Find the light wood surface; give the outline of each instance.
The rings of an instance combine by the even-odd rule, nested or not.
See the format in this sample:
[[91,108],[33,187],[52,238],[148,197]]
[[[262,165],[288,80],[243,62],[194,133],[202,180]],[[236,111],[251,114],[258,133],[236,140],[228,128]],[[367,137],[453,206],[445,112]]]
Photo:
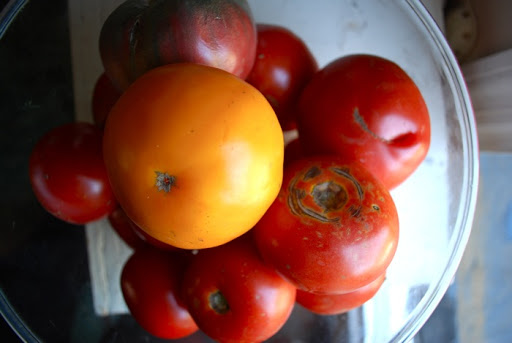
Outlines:
[[[92,121],[91,99],[94,86],[99,76],[103,71],[98,47],[99,35],[103,22],[114,9],[120,4],[123,0],[68,0],[69,21],[73,75],[74,100],[75,104],[75,117],[77,121]],[[122,266],[131,253],[130,248],[126,246],[111,228],[108,220],[104,219],[87,225],[85,229],[93,300],[96,314],[103,315],[126,313],[127,308],[122,296],[119,283]]]

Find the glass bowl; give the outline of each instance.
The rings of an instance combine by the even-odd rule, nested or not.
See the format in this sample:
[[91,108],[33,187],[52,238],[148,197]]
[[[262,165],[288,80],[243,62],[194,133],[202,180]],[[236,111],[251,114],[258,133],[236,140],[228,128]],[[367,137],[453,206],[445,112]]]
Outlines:
[[[57,0],[52,2],[11,0],[0,14],[0,93],[2,168],[1,182],[0,297],[0,310],[7,321],[25,342],[108,342],[112,341],[141,342],[158,341],[143,331],[128,314],[121,297],[118,280],[121,266],[131,252],[112,232],[104,219],[83,227],[66,224],[47,214],[35,200],[28,181],[28,157],[35,142],[49,129],[72,120],[90,120],[90,100],[93,84],[101,71],[97,46],[97,36],[102,22],[119,1]],[[376,296],[362,307],[338,316],[316,316],[296,305],[289,322],[269,341],[276,342],[403,342],[411,339],[430,316],[446,291],[457,269],[469,236],[475,207],[478,177],[478,150],[475,125],[469,97],[456,61],[441,32],[419,1],[321,1],[251,0],[255,21],[286,25],[305,40],[322,66],[339,56],[352,53],[373,53],[395,61],[412,77],[424,95],[431,116],[432,142],[427,158],[407,181],[392,191],[400,216],[401,235],[397,253],[388,271],[386,281]],[[209,342],[201,332],[179,342]],[[88,6],[98,6],[96,11],[84,9]]]

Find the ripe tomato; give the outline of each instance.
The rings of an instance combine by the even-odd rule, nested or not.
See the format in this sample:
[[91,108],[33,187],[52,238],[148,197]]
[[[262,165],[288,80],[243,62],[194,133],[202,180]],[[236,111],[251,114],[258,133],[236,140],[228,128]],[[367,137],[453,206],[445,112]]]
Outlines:
[[352,161],[358,161],[382,181],[388,189],[394,188],[412,174],[426,156],[430,143],[430,122],[428,110],[420,91],[412,79],[397,64],[380,57],[368,55],[349,55],[337,59],[318,72],[304,90],[299,101],[297,125],[302,145],[306,153],[337,153]]
[[118,89],[123,90],[133,81],[149,70],[162,65],[181,62],[188,62],[206,65],[225,70],[243,79],[248,75],[254,62],[256,46],[256,30],[251,10],[247,0],[211,0],[163,1],[132,0],[123,2],[111,13],[103,24],[99,38],[99,50],[104,69]]
[[373,281],[386,270],[394,255],[398,241],[398,217],[395,205],[387,189],[364,168],[356,164],[348,164],[341,157],[332,155],[311,157],[297,160],[285,167],[283,186],[277,198],[253,230],[256,243],[264,259],[301,290],[318,293],[343,293],[353,291]]
[[121,288],[124,299],[133,317],[141,327],[154,336],[166,339],[178,339],[189,335],[199,330],[196,325],[180,296],[180,282],[184,272],[186,264],[185,257],[176,253],[172,254],[155,249],[139,249],[132,254],[123,267],[121,275]]
[[296,302],[305,308],[317,314],[324,315],[334,315],[344,313],[361,306],[375,296],[375,295],[381,287],[385,279],[385,273],[384,273],[373,281],[368,284],[354,291],[341,294],[318,294],[297,290]]
[[275,114],[265,98],[252,86],[229,73],[216,68],[193,64],[171,64],[152,70],[133,83],[120,98],[108,116],[104,133],[104,156],[111,184],[118,200],[128,216],[140,227],[156,239],[180,248],[198,249],[216,246],[227,242],[241,235],[253,227],[277,196],[282,180],[284,145],[283,134]]
[[110,186],[102,155],[102,130],[92,124],[86,123],[70,123],[52,129],[41,138],[34,147],[29,160],[29,172],[32,189],[41,205],[50,213],[61,220],[75,224],[85,224],[105,216],[115,208],[116,202],[114,195]]
[[210,249],[200,250],[197,255],[193,257],[185,275],[182,286],[183,298],[187,305],[192,316],[201,330],[213,339],[220,342],[260,342],[267,339],[273,335],[282,327],[289,317],[295,302],[296,288],[284,279],[272,268],[263,263],[249,235],[245,235],[224,245]]
[[108,115],[111,109],[122,93],[116,89],[112,83],[108,76],[103,72],[99,77],[96,82],[95,86],[93,90],[92,103],[92,111],[94,123],[95,123],[102,128]]
[[304,157],[300,143],[299,139],[295,138],[285,145],[284,156],[284,167],[285,167],[292,162],[300,158]]
[[317,62],[304,41],[288,29],[277,25],[257,24],[258,41],[256,51],[256,58],[251,72],[246,80],[257,88],[269,101],[276,113],[282,126],[285,130],[294,128],[296,113],[295,106],[301,91],[318,69]]
[[134,228],[135,224],[127,217],[122,208],[118,206],[118,207],[111,212],[108,217],[108,220],[111,226],[117,234],[122,240],[125,243],[130,247],[135,250],[146,248],[149,247],[144,240],[136,232]]
[[109,222],[114,230],[125,243],[133,249],[135,250],[148,248],[150,246],[164,250],[172,251],[174,250],[178,250],[178,248],[164,243],[156,239],[149,235],[134,223],[125,213],[119,205],[115,210],[110,213],[108,217]]

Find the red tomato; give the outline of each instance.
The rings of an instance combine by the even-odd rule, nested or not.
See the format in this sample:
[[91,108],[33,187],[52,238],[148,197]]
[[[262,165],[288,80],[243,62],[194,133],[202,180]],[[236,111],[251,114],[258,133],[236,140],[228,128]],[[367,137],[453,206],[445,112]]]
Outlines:
[[121,92],[117,90],[107,75],[103,72],[98,79],[96,83],[93,91],[92,102],[92,111],[94,123],[101,127],[103,127],[106,119],[111,109],[121,95]]
[[125,264],[121,274],[121,290],[131,314],[141,327],[154,336],[166,339],[175,339],[184,337],[196,332],[198,328],[180,297],[180,284],[185,268],[185,261],[184,256],[161,251],[156,249],[141,249],[135,251]]
[[111,226],[121,239],[130,247],[135,250],[146,248],[148,247],[147,243],[135,232],[134,225],[135,225],[127,216],[120,206],[116,208],[116,209],[109,214],[108,219]]
[[103,159],[102,150],[102,130],[92,124],[86,123],[70,123],[51,130],[39,140],[33,149],[29,162],[29,171],[32,188],[38,200],[47,211],[56,217],[64,221],[75,224],[84,224],[96,220],[109,214],[116,207],[116,201],[110,185]]
[[347,164],[341,157],[332,155],[311,157],[298,160],[285,167],[283,186],[277,198],[253,230],[256,243],[265,261],[300,289],[317,293],[343,293],[353,291],[374,280],[385,271],[394,256],[398,241],[398,216],[395,205],[388,190],[364,168],[357,164]]
[[108,217],[109,223],[123,241],[133,249],[138,250],[136,249],[148,248],[148,245],[159,249],[171,251],[180,249],[160,241],[154,238],[148,234],[137,225],[129,218],[121,207],[117,207]]
[[296,288],[285,280],[272,268],[264,264],[248,235],[244,235],[240,238],[218,247],[200,250],[187,269],[183,283],[183,297],[193,317],[201,330],[213,339],[220,342],[260,342],[274,335],[285,323],[292,311],[295,300]]
[[299,139],[297,138],[296,138],[292,140],[285,146],[284,155],[284,165],[285,167],[292,162],[300,158],[304,157],[300,143]]
[[375,280],[364,286],[354,291],[341,294],[318,294],[297,290],[296,302],[305,308],[317,314],[324,315],[334,315],[344,313],[361,306],[375,296],[385,280],[385,272]]
[[318,68],[317,62],[304,41],[288,29],[277,25],[257,24],[258,41],[256,51],[256,59],[251,72],[246,80],[260,91],[270,102],[284,130],[295,127],[295,105],[302,90],[312,77]]
[[297,122],[301,144],[307,153],[337,153],[352,161],[358,161],[382,181],[387,188],[391,189],[397,186],[413,173],[426,156],[430,143],[430,122],[428,110],[420,91],[412,79],[395,63],[380,57],[368,55],[349,55],[335,60],[316,74],[304,90],[299,101]]

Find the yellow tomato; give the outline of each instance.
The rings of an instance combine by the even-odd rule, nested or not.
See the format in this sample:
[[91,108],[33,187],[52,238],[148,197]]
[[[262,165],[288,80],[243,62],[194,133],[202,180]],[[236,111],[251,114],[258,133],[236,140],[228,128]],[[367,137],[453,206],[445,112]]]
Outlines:
[[120,98],[107,118],[104,134],[104,157],[110,181],[118,202],[133,221],[154,238],[180,248],[199,249],[221,245],[249,231],[264,214],[278,194],[282,181],[284,145],[281,127],[270,105],[261,93],[244,81],[220,69],[187,63],[166,65],[152,70],[135,81]]

